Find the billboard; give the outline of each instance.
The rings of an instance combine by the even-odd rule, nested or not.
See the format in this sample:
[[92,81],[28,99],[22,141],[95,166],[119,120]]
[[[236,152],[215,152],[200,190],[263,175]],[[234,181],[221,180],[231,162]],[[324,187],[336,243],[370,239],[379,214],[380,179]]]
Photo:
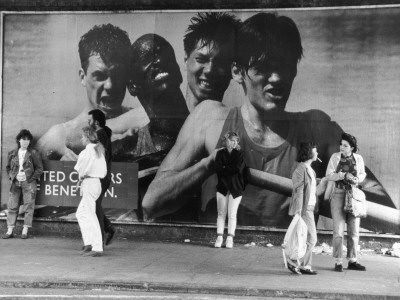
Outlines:
[[[256,134],[270,125],[261,113],[255,119],[243,81],[232,73],[233,47],[217,47],[219,52],[209,56],[200,53],[200,58],[215,59],[220,78],[200,74],[196,66],[207,64],[193,55],[192,48],[185,52],[184,36],[197,13],[189,11],[132,12],[124,13],[3,13],[2,176],[2,210],[6,206],[9,185],[4,172],[8,152],[15,147],[14,139],[20,128],[29,128],[34,135],[36,145],[45,160],[72,161],[82,149],[80,142],[80,128],[86,125],[88,109],[100,107],[107,113],[107,124],[113,131],[113,152],[115,163],[138,163],[138,206],[117,209],[111,219],[126,220],[143,220],[143,205],[151,217],[158,221],[198,223],[216,223],[216,177],[209,163],[215,150],[223,146],[221,138],[228,129],[239,132],[247,167],[280,177],[269,178],[270,182],[277,180],[276,185],[266,187],[255,178],[247,185],[238,212],[238,225],[286,227],[290,221],[287,211],[290,198],[290,177],[296,165],[297,142],[312,139],[319,143],[318,153],[323,162],[312,164],[319,178],[324,176],[329,157],[339,150],[340,135],[344,130],[357,137],[361,154],[367,167],[367,177],[364,187],[368,200],[398,225],[400,204],[399,170],[396,166],[400,156],[400,116],[399,53],[400,36],[396,33],[400,22],[400,7],[358,8],[243,11],[228,11],[241,21],[260,13],[275,13],[292,18],[300,33],[303,52],[283,114],[276,117],[277,129],[275,139],[264,139]],[[94,79],[89,76],[90,60],[86,66],[81,63],[78,51],[78,42],[94,25],[110,24],[125,31],[129,37],[131,58],[117,64],[120,68],[119,94],[114,97],[96,98],[96,88],[89,89]],[[321,227],[329,227],[329,211],[322,202]],[[197,101],[207,88],[217,90],[208,97],[214,101]],[[363,221],[365,226],[372,230],[379,217]],[[389,232],[399,231],[396,224]],[[45,205],[52,205],[50,197]]]

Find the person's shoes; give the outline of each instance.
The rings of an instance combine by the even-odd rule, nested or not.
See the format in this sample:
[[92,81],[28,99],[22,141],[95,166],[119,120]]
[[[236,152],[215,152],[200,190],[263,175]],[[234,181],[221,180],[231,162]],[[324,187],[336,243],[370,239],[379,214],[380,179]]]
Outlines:
[[106,234],[105,245],[110,245],[115,234],[116,230],[115,231],[114,227],[110,227],[107,233]]
[[82,247],[81,255],[85,255],[84,254],[92,251],[92,246],[90,245],[86,245]]
[[348,265],[348,269],[351,270],[362,271],[366,271],[366,267],[360,264],[356,261],[357,262],[349,262]]
[[9,239],[14,237],[14,234],[13,233],[9,234],[5,233],[2,237],[2,239]]
[[216,248],[221,248],[223,241],[223,236],[221,236],[219,235],[216,240],[214,246]]
[[28,234],[21,234],[21,239],[27,239],[28,238]]
[[292,265],[293,264],[288,263],[287,266],[290,271],[295,274],[299,275],[303,274],[301,273],[299,268]]
[[233,248],[233,238],[232,236],[228,236],[226,240],[226,248],[231,249]]
[[304,269],[300,268],[299,271],[300,269],[301,274],[310,275],[317,275],[317,271],[315,271],[311,269]]
[[91,251],[84,253],[81,255],[85,256],[98,257],[103,256],[103,252],[97,251]]
[[343,266],[344,265],[335,263],[335,268],[333,269],[337,272],[343,272]]

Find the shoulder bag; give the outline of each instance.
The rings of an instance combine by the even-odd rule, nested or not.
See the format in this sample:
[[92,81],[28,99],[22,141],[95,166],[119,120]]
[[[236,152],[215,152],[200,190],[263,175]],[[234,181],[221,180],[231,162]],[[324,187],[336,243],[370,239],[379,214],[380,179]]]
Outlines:
[[354,217],[358,217],[363,218],[367,216],[367,210],[366,197],[363,191],[358,188],[354,185],[351,185],[349,189],[346,190],[346,195],[344,208],[345,212],[352,214]]

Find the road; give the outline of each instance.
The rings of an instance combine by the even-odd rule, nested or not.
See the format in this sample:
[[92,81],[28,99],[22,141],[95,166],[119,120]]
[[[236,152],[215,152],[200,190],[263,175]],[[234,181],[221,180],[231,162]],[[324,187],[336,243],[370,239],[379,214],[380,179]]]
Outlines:
[[[260,297],[223,295],[216,295],[188,294],[160,293],[129,291],[122,291],[98,289],[94,290],[61,289],[44,289],[4,288],[0,288],[0,299],[15,300],[67,300],[82,300],[86,299],[113,300],[182,300],[259,300],[290,300],[295,298]],[[296,298],[296,300],[305,300],[305,298]]]

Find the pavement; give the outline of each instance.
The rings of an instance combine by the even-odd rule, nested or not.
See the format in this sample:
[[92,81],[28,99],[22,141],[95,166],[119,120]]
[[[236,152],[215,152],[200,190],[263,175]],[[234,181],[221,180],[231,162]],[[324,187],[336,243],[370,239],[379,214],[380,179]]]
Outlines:
[[214,248],[212,243],[194,243],[188,240],[174,243],[144,240],[129,240],[116,237],[111,245],[106,246],[103,257],[84,257],[80,255],[82,239],[61,237],[31,236],[25,240],[16,237],[8,240],[0,239],[0,290],[12,287],[36,288],[61,288],[128,290],[155,292],[206,294],[219,294],[241,296],[335,299],[400,299],[400,258],[376,254],[372,251],[361,256],[360,260],[367,268],[366,272],[347,270],[347,262],[343,273],[333,272],[334,261],[331,256],[326,254],[314,254],[313,259],[313,269],[318,270],[318,275],[295,275],[284,267],[281,248],[277,246],[269,247],[236,243],[233,249]]

